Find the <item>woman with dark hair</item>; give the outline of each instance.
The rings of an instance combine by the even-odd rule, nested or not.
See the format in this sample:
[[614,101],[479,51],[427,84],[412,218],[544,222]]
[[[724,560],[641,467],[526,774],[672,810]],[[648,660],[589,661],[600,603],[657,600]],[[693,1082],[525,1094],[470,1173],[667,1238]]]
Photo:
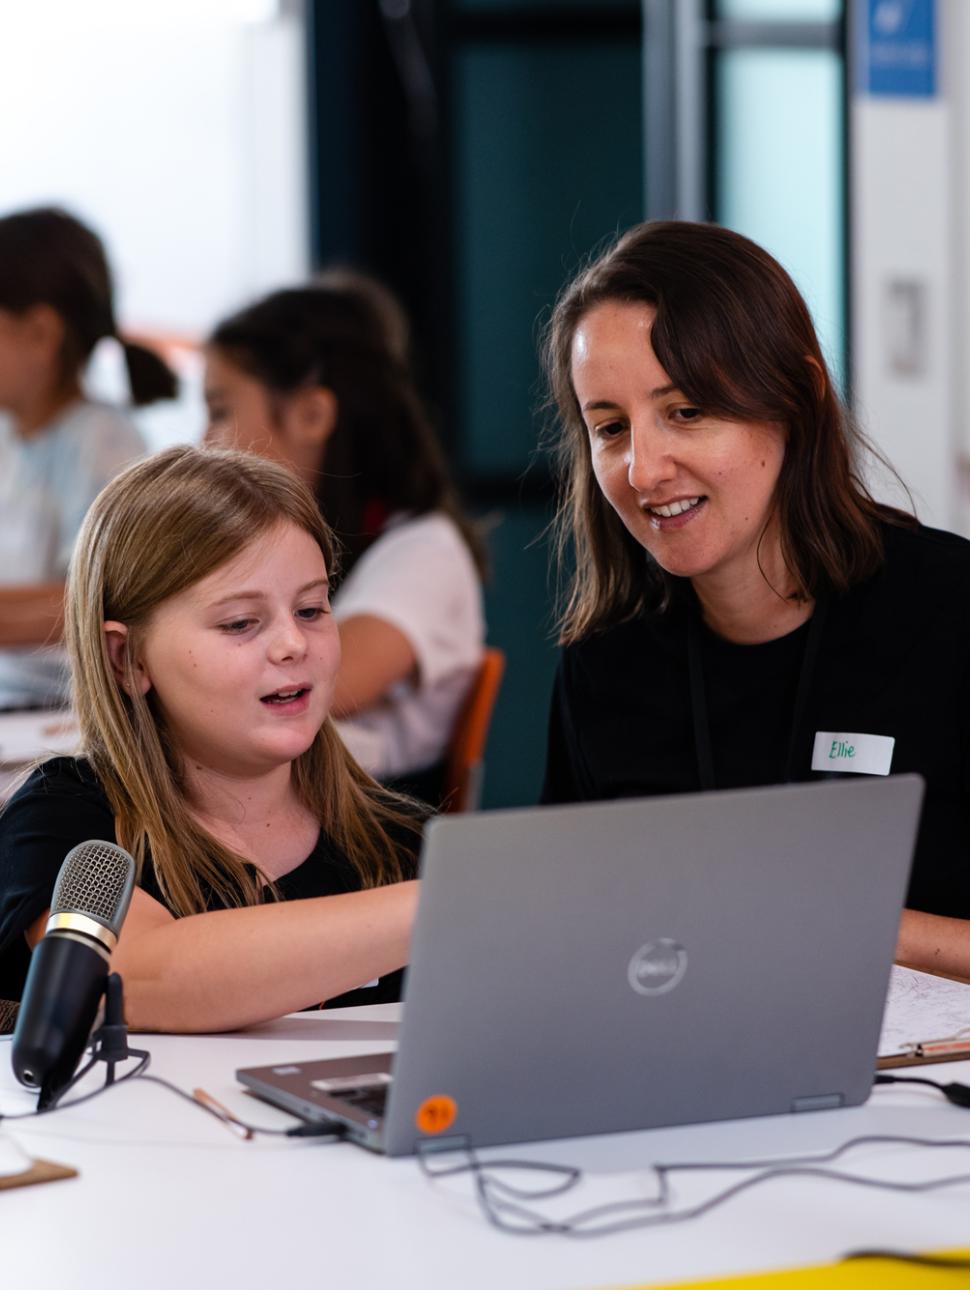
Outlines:
[[344,272],[308,286],[275,292],[217,325],[208,344],[206,382],[210,441],[251,451],[288,464],[314,489],[321,511],[342,544],[344,577],[334,601],[343,654],[333,710],[350,748],[368,771],[437,804],[448,737],[481,657],[484,634],[480,579],[483,561],[479,541],[460,509],[441,452],[407,366],[404,318],[392,297],[371,280]]
[[835,393],[806,305],[784,269],[745,237],[714,226],[663,221],[633,228],[571,283],[558,301],[546,336],[545,363],[562,422],[560,555],[571,547],[575,567],[560,627],[563,651],[554,692],[544,801],[563,802],[803,781],[835,773],[921,773],[928,788],[898,952],[911,965],[970,976],[970,798],[970,716],[966,678],[970,657],[970,543],[875,501],[860,474],[863,441]]
[[60,632],[65,574],[73,543],[88,506],[104,485],[123,467],[144,452],[143,441],[128,416],[120,410],[85,398],[82,388],[83,371],[98,340],[115,336],[124,347],[133,404],[140,405],[175,395],[175,376],[153,352],[117,337],[111,275],[101,240],[89,228],[63,210],[41,207],[0,218],[0,708],[29,707],[61,702],[67,697],[63,652],[50,643]]

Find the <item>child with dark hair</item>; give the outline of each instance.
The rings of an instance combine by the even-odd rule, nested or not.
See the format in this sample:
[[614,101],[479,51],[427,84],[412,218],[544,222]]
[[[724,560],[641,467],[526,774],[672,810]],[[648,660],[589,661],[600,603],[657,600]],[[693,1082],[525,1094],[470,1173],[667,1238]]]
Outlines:
[[[120,410],[85,398],[82,387],[84,368],[99,339],[117,336],[111,273],[98,235],[63,210],[39,207],[0,218],[0,709],[46,706],[66,700],[66,674],[62,651],[55,643],[60,633],[64,579],[74,540],[91,501],[119,470],[144,452],[144,443],[129,417]],[[176,394],[176,379],[162,360],[146,348],[123,342],[133,403],[140,406]]]
[[437,805],[447,740],[481,659],[484,629],[481,600],[482,551],[476,533],[460,509],[441,451],[407,365],[407,328],[403,313],[387,290],[360,274],[334,270],[313,284],[273,293],[219,324],[208,341],[206,377],[210,440],[284,462],[313,488],[321,511],[342,544],[342,581],[333,600],[343,652],[333,711],[353,753],[371,773]]

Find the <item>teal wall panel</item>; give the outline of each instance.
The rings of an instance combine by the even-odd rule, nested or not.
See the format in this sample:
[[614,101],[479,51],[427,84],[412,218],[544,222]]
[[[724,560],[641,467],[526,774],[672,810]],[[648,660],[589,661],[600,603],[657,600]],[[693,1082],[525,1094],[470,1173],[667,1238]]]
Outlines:
[[638,41],[598,40],[518,45],[482,41],[461,51],[456,60],[455,111],[456,255],[460,367],[459,372],[462,456],[466,474],[517,473],[528,463],[535,444],[534,410],[537,402],[536,319],[548,310],[565,279],[598,242],[642,217],[640,54]]
[[482,805],[488,807],[534,804],[538,799],[544,765],[548,704],[557,653],[553,637],[553,614],[547,543],[541,537],[550,515],[545,507],[524,505],[506,509],[488,537],[493,573],[486,591],[486,613],[490,642],[506,651],[506,670],[488,741]]
[[[642,218],[641,54],[638,39],[598,35],[592,39],[550,39],[515,42],[490,38],[472,40],[457,49],[453,64],[454,278],[459,422],[455,437],[463,482],[473,495],[476,481],[500,482],[502,498],[515,498],[518,480],[536,458],[540,436],[542,390],[537,353],[538,330],[562,286],[584,259],[607,239]],[[537,801],[544,764],[548,700],[556,656],[547,544],[539,539],[549,517],[547,504],[503,501],[490,541],[494,574],[486,596],[490,642],[506,650],[507,669],[488,744],[483,806],[526,805]],[[532,465],[537,479],[546,472],[544,461]]]

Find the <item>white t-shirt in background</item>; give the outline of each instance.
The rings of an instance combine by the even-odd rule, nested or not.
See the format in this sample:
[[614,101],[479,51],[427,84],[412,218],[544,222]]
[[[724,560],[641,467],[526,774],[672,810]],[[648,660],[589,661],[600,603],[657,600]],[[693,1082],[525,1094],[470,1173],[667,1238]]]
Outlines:
[[[79,528],[92,501],[108,481],[146,451],[143,439],[125,412],[106,404],[82,400],[67,407],[44,429],[26,440],[18,435],[9,417],[0,413],[0,586],[26,585],[64,579]],[[66,701],[66,672],[63,649],[57,646],[0,649],[0,708],[26,707]]]
[[441,512],[411,518],[402,512],[392,516],[380,537],[364,552],[334,597],[334,613],[338,623],[358,615],[371,615],[394,625],[409,640],[418,661],[417,680],[398,683],[374,708],[336,723],[350,750],[371,774],[385,779],[414,774],[442,760],[458,712],[481,663],[485,632],[480,578],[471,555],[454,520]]

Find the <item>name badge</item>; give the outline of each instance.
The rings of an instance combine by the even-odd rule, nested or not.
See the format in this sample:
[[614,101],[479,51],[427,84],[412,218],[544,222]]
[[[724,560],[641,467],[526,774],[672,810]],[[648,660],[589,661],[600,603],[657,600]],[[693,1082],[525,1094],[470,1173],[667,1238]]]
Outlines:
[[895,741],[893,737],[859,733],[818,731],[815,736],[811,766],[812,770],[845,773],[855,773],[873,775],[889,775]]

